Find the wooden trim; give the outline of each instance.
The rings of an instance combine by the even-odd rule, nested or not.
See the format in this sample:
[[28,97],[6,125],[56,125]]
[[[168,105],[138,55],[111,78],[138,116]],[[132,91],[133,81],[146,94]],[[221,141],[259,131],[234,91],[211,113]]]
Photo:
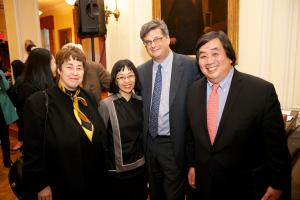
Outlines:
[[238,63],[238,47],[239,29],[239,0],[228,0],[228,9],[227,24],[228,36],[232,43],[234,49],[236,53],[237,60],[236,63]]

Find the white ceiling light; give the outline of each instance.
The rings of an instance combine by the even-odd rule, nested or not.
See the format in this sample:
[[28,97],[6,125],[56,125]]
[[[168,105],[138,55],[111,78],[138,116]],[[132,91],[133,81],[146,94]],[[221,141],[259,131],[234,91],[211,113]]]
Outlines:
[[43,12],[40,10],[39,11],[39,15],[42,15]]
[[73,6],[75,4],[76,0],[65,0],[65,2]]

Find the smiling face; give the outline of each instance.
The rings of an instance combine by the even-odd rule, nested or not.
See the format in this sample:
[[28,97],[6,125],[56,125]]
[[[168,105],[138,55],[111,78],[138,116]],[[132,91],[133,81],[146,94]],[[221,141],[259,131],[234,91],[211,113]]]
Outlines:
[[215,38],[207,43],[200,47],[199,52],[199,58],[198,63],[202,72],[207,78],[210,82],[215,83],[220,83],[226,76],[229,72],[232,67],[232,62],[227,56],[225,50],[222,45],[219,39]]
[[116,78],[116,82],[119,88],[119,92],[124,98],[128,99],[132,94],[135,84],[135,76],[133,71],[129,69],[125,66],[124,70],[119,71],[117,74]]
[[170,51],[170,47],[169,46],[170,42],[170,38],[168,36],[164,36],[159,28],[149,31],[143,39],[144,44],[148,53],[156,62],[161,63],[168,55]]
[[68,61],[64,61],[62,65],[61,64],[61,69],[59,69],[57,70],[59,75],[60,75],[60,80],[64,85],[65,88],[71,91],[72,91],[76,90],[78,86],[82,83],[84,74],[84,69],[83,64],[81,61],[75,60],[70,56],[70,58]]
[[136,77],[135,76],[134,72],[125,66],[124,69],[124,70],[119,71],[116,76],[116,83],[119,89],[119,93],[126,99],[132,95],[133,90],[135,86]]

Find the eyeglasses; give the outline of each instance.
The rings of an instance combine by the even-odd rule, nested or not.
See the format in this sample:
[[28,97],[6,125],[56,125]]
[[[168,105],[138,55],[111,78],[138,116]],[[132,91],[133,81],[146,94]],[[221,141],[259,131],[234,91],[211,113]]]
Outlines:
[[143,44],[148,47],[150,47],[152,45],[152,41],[156,46],[159,42],[161,42],[163,38],[161,35],[160,37],[156,37],[152,40],[147,40],[143,41]]
[[117,77],[116,78],[116,79],[122,82],[123,82],[127,79],[131,81],[135,78],[135,75],[133,74],[131,74],[127,76],[122,76],[124,75]]

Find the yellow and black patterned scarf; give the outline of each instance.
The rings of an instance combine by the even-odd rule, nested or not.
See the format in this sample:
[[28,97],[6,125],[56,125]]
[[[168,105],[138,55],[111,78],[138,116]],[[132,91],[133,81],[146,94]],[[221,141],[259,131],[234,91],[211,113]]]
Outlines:
[[79,87],[74,91],[70,91],[66,89],[61,81],[59,81],[58,84],[59,89],[67,95],[70,96],[70,97],[73,102],[73,111],[76,119],[83,129],[89,140],[92,142],[92,138],[94,130],[94,126],[84,113],[80,110],[79,106],[79,102],[80,102],[85,106],[87,106],[87,102],[86,101],[83,97],[79,97],[78,94],[80,93],[80,89]]

